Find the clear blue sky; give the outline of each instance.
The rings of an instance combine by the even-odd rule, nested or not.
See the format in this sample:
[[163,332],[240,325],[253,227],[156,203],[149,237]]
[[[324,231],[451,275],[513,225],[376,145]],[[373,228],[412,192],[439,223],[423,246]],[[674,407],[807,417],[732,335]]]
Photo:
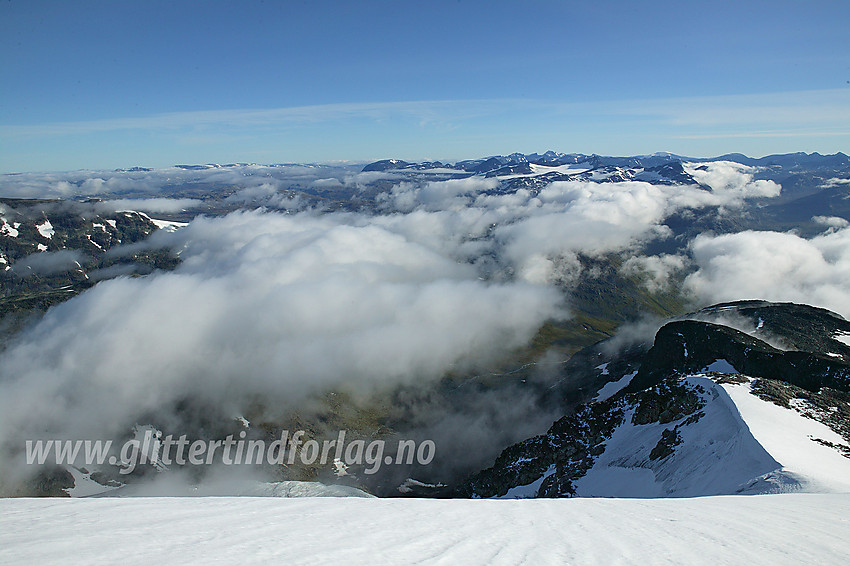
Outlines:
[[667,150],[694,156],[738,151],[754,155],[791,151],[850,152],[850,3],[846,1],[670,2],[442,1],[420,2],[232,1],[85,1],[0,0],[0,172],[167,165],[180,162],[372,160],[385,157],[455,159],[500,153],[552,150],[623,155]]

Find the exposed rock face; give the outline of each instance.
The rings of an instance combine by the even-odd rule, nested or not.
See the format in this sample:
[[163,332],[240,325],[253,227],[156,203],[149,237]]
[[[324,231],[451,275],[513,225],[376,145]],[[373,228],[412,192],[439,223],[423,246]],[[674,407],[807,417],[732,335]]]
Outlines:
[[699,372],[718,360],[725,360],[739,372],[748,375],[782,380],[814,392],[825,386],[842,391],[850,389],[850,347],[834,338],[850,331],[850,323],[839,316],[826,310],[802,305],[755,302],[721,305],[700,312],[707,315],[734,308],[734,313],[759,321],[752,326],[778,337],[790,350],[781,350],[753,336],[727,326],[696,320],[674,321],[662,327],[657,333],[653,347],[649,350],[636,377],[628,387],[628,391],[637,391],[650,386],[669,375]]

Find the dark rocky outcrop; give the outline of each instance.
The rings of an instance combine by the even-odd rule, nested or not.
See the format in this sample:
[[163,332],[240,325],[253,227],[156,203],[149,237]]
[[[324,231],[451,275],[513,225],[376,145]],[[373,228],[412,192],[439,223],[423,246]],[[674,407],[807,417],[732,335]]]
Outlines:
[[825,310],[803,305],[766,303],[757,301],[749,301],[744,303],[719,305],[696,313],[704,315],[718,314],[719,310],[734,308],[734,313],[745,317],[758,319],[757,327],[766,335],[776,336],[792,350],[781,350],[751,335],[724,325],[698,320],[680,320],[668,323],[658,331],[654,344],[647,353],[639,371],[626,390],[634,392],[653,385],[671,374],[683,374],[701,371],[717,360],[727,360],[737,371],[751,376],[782,380],[811,391],[826,387],[844,391],[850,390],[850,348],[833,337],[850,330],[850,323],[838,315]]

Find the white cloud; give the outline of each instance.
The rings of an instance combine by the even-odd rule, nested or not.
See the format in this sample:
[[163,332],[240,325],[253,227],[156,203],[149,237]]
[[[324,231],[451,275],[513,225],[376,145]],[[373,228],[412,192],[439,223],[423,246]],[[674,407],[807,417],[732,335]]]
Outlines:
[[163,193],[173,196],[185,191],[203,190],[208,193],[214,188],[243,190],[266,185],[273,186],[279,189],[291,186],[309,187],[318,179],[350,179],[366,182],[374,177],[371,173],[353,174],[360,166],[321,166],[299,165],[273,166],[249,165],[232,165],[197,170],[172,167],[151,170],[75,171],[48,173],[28,173],[0,175],[0,196],[19,198],[61,198],[65,199],[90,196],[128,198],[151,198]]
[[203,201],[198,199],[180,198],[176,199],[166,198],[147,198],[145,199],[117,199],[105,201],[97,205],[99,209],[112,212],[129,210],[136,211],[154,213],[174,213],[198,208],[203,205]]
[[[84,438],[117,433],[141,415],[166,410],[185,397],[219,406],[226,399],[236,415],[258,397],[282,408],[295,406],[309,394],[337,386],[362,392],[403,383],[429,382],[451,372],[475,371],[527,342],[548,317],[561,317],[563,296],[553,284],[569,286],[581,272],[578,254],[594,255],[634,248],[643,241],[668,235],[663,219],[682,208],[733,205],[750,196],[774,194],[776,187],[752,181],[751,171],[714,164],[706,167],[713,189],[691,186],[657,186],[642,182],[556,182],[536,193],[525,188],[509,194],[491,194],[497,181],[478,178],[425,183],[399,182],[384,202],[385,214],[335,213],[331,214],[240,212],[217,218],[199,217],[177,232],[156,231],[145,245],[175,247],[183,261],[175,271],[138,278],[121,277],[104,282],[53,309],[0,356],[0,443],[17,447],[20,439],[47,433]],[[108,192],[112,178],[138,186],[145,203],[172,211],[197,202],[161,199],[157,195],[165,188],[194,183],[238,188],[230,202],[268,202],[282,196],[281,186],[336,178],[349,187],[393,177],[328,168],[247,166],[191,171],[176,168],[113,174],[85,172],[20,176],[20,185],[3,181],[23,192],[66,190],[76,195],[89,180],[86,190]],[[668,256],[641,264],[658,282],[679,264]],[[704,239],[692,248],[700,266],[715,266]]]
[[672,276],[683,271],[687,264],[687,258],[679,255],[663,254],[658,256],[635,256],[630,258],[622,265],[621,270],[625,275],[639,276],[644,286],[651,292],[657,292],[665,290],[669,287]]
[[759,299],[805,303],[830,309],[846,317],[850,315],[850,242],[850,229],[840,229],[807,240],[793,233],[765,232],[749,231],[718,236],[700,235],[691,243],[691,251],[698,270],[686,278],[686,286],[708,303],[744,299]]
[[850,222],[846,219],[841,217],[827,216],[815,216],[811,219],[816,223],[826,227],[830,230],[833,231],[845,228],[850,226]]
[[741,199],[763,197],[777,197],[780,193],[781,187],[773,181],[765,180],[753,180],[754,168],[732,162],[719,161],[706,163],[684,163],[683,168],[699,182],[712,188],[713,197],[724,200],[724,205],[737,204]]
[[158,233],[157,238],[181,249],[183,263],[173,272],[103,281],[88,291],[56,307],[3,353],[0,386],[0,438],[7,445],[48,432],[80,438],[117,433],[147,411],[166,410],[185,397],[218,405],[230,402],[236,415],[259,397],[280,408],[296,406],[305,395],[338,385],[361,393],[389,385],[434,380],[449,371],[472,371],[527,343],[545,319],[562,316],[558,291],[521,282],[490,283],[479,280],[476,269],[356,215],[288,215],[256,212],[238,212],[222,218],[199,218],[175,233]]
[[[497,187],[496,180],[477,178],[417,184],[405,181],[393,187],[383,204],[393,209],[417,216],[420,227],[428,217],[433,239],[442,243],[449,237],[460,250],[459,241],[465,241],[472,254],[481,254],[483,245],[497,245],[489,250],[521,277],[532,282],[568,282],[576,268],[567,266],[578,252],[593,255],[626,249],[653,238],[664,237],[670,232],[662,223],[670,214],[686,208],[723,207],[738,207],[748,198],[778,196],[781,187],[771,181],[753,181],[753,168],[725,162],[688,165],[706,186],[664,186],[641,182],[598,183],[586,181],[562,181],[551,183],[537,193],[524,189],[504,194],[491,194],[490,190]],[[479,240],[490,233],[494,239],[484,244]]]
[[339,179],[333,178],[325,178],[321,179],[317,179],[311,183],[311,186],[318,188],[335,188],[343,186],[343,183]]
[[819,185],[823,188],[830,188],[850,184],[850,179],[844,178],[831,178],[821,185]]
[[431,211],[456,210],[463,208],[473,203],[478,193],[496,188],[499,184],[496,178],[466,177],[468,178],[426,182],[420,185],[409,182],[404,182],[397,185],[384,197],[385,202],[393,209],[406,212],[418,209]]
[[12,268],[15,273],[22,277],[26,277],[30,275],[50,275],[69,271],[80,268],[80,263],[84,262],[86,259],[83,253],[77,250],[62,250],[53,252],[39,252],[22,258],[14,263]]

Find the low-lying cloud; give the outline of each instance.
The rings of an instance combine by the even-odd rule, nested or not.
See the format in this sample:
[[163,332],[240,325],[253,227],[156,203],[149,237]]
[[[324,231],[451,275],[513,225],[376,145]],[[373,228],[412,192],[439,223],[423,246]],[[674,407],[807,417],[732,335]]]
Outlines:
[[183,230],[158,236],[180,251],[183,263],[173,272],[103,281],[90,290],[50,310],[40,323],[23,334],[2,356],[2,394],[0,398],[0,437],[6,442],[50,434],[77,437],[118,433],[141,416],[188,398],[230,408],[235,417],[260,397],[277,406],[293,408],[307,395],[339,386],[361,395],[386,386],[435,380],[449,371],[468,372],[498,360],[513,349],[525,345],[545,319],[562,316],[561,297],[555,289],[521,282],[488,282],[480,280],[474,266],[457,262],[383,227],[367,224],[354,226],[345,215],[290,215],[253,211],[216,218],[198,218]]
[[688,276],[685,282],[688,289],[708,303],[741,299],[758,298],[773,301],[788,301],[809,304],[830,309],[846,317],[850,314],[850,229],[834,227],[822,235],[807,240],[793,233],[748,231],[721,235],[700,235],[691,244],[691,252],[698,271]]
[[98,208],[105,212],[128,211],[137,211],[149,213],[175,213],[195,209],[203,205],[203,201],[198,199],[180,198],[147,198],[143,199],[111,199],[98,204]]
[[[664,219],[686,208],[737,206],[746,198],[776,196],[780,188],[771,182],[753,181],[751,169],[709,163],[699,173],[705,186],[658,186],[643,182],[596,183],[587,181],[558,181],[540,189],[499,193],[497,180],[481,178],[428,182],[405,181],[383,172],[328,175],[331,168],[291,167],[285,179],[276,168],[242,167],[188,172],[178,168],[94,177],[90,174],[26,176],[15,191],[32,196],[39,190],[77,198],[82,190],[99,191],[113,199],[96,205],[172,213],[199,205],[193,198],[163,199],[158,193],[179,182],[234,183],[224,201],[236,205],[293,205],[287,212],[240,211],[221,217],[198,217],[176,232],[159,231],[141,246],[172,248],[183,261],[174,271],[100,281],[93,288],[49,310],[42,320],[19,335],[0,356],[0,449],[19,450],[24,438],[112,438],[148,415],[170,411],[187,398],[236,418],[259,401],[278,410],[294,409],[308,396],[334,388],[360,396],[388,388],[433,383],[447,374],[461,375],[487,368],[528,343],[546,319],[565,317],[565,291],[582,273],[578,256],[637,250],[644,242],[669,236]],[[688,278],[688,288],[702,297],[768,298],[758,284],[735,284],[733,270],[749,266],[763,283],[774,277],[796,279],[805,295],[804,273],[830,299],[825,283],[838,280],[834,267],[845,264],[846,231],[835,225],[834,232],[810,242],[797,237],[802,261],[808,245],[819,251],[822,261],[796,271],[750,263],[764,243],[701,235],[689,249],[699,270]],[[374,181],[396,184],[379,199],[380,212],[318,213],[285,194],[286,185],[294,181],[315,189],[362,188]],[[659,289],[686,263],[681,255],[628,261],[624,269],[642,273]],[[785,253],[784,244],[777,242],[770,250]],[[0,191],[11,187],[4,177]]]
[[181,198],[186,193],[208,193],[214,189],[230,188],[243,189],[264,184],[270,184],[279,187],[311,187],[318,179],[338,179],[340,184],[356,184],[377,176],[387,176],[383,173],[357,173],[359,166],[288,165],[272,166],[248,164],[234,164],[225,166],[211,166],[206,168],[172,167],[157,169],[136,168],[128,170],[102,171],[82,171],[5,174],[0,176],[0,197],[15,198],[49,198],[70,199],[87,197],[148,199],[163,196]]
[[80,268],[82,263],[87,259],[82,252],[75,250],[62,250],[54,252],[43,252],[32,254],[20,259],[12,265],[12,271],[17,275],[21,277],[26,277],[34,275],[46,276],[69,271]]

